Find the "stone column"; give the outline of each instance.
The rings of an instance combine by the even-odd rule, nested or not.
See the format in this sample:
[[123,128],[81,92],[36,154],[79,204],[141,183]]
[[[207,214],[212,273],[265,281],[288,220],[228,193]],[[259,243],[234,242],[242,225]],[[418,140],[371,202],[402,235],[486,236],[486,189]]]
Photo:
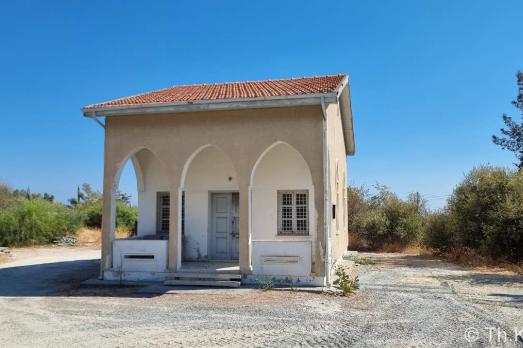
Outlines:
[[181,265],[181,248],[180,248],[182,240],[181,229],[181,200],[182,194],[180,189],[177,187],[170,190],[170,213],[169,230],[168,253],[168,271],[175,272]]
[[242,274],[251,274],[251,253],[249,233],[249,192],[248,185],[241,184],[239,192],[239,210],[240,220],[239,243],[239,260],[240,270]]
[[107,157],[107,150],[105,154],[104,171],[103,200],[102,225],[101,267],[102,271],[108,271],[112,269],[112,245],[115,238],[116,206],[115,199],[115,175],[112,169],[114,167],[109,164],[109,160]]

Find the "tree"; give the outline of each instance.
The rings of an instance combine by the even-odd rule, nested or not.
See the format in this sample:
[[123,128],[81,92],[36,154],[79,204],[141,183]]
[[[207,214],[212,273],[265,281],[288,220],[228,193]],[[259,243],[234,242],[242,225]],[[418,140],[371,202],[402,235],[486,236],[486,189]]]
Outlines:
[[72,198],[68,199],[70,206],[75,207],[80,205],[97,201],[101,200],[102,196],[100,192],[94,191],[89,183],[83,183],[81,190],[79,186],[77,188],[77,193],[76,198]]
[[511,117],[506,114],[503,114],[503,121],[505,124],[506,128],[499,129],[503,136],[499,137],[495,135],[492,136],[492,139],[495,144],[501,146],[502,149],[508,150],[514,152],[518,160],[515,164],[521,171],[523,168],[523,72],[519,71],[516,75],[518,90],[518,97],[511,103],[520,110],[522,119],[521,123],[516,122]]
[[17,189],[13,191],[12,192],[13,196],[18,198],[29,199],[27,200],[36,199],[42,199],[52,203],[54,202],[54,195],[44,192],[43,194],[39,193],[32,193],[29,187],[26,189]]
[[[75,198],[69,198],[68,200],[70,207],[77,207],[93,203],[102,202],[102,193],[98,191],[93,190],[90,184],[84,183],[81,187],[77,186],[77,194]],[[130,206],[132,195],[117,191],[115,195],[116,201]]]
[[116,201],[129,206],[131,205],[131,200],[132,196],[129,194],[124,193],[120,191],[117,191],[116,194]]

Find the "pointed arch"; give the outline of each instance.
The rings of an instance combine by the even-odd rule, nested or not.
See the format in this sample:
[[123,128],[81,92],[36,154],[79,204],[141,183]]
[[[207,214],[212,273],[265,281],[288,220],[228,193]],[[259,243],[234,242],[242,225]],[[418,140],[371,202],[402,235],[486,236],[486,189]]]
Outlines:
[[122,160],[117,163],[117,169],[113,179],[113,190],[117,190],[118,186],[122,172],[127,162],[130,160],[133,166],[136,175],[137,183],[137,191],[142,192],[146,189],[145,184],[144,167],[139,158],[138,158],[140,153],[148,153],[156,160],[159,162],[165,174],[166,174],[166,166],[154,152],[147,147],[141,146],[131,150],[124,156]]
[[[179,216],[183,216],[179,221],[179,227],[183,234],[183,239],[179,240],[178,255],[182,255],[180,261],[202,260],[219,257],[215,252],[215,241],[212,235],[212,225],[213,227],[211,200],[214,194],[231,194],[230,199],[239,192],[238,177],[236,169],[233,162],[226,152],[216,145],[210,144],[205,144],[193,151],[184,164],[180,180],[180,195],[184,201],[179,204]],[[227,239],[225,248],[229,248],[232,241]],[[226,254],[233,254],[228,252]]]
[[118,162],[112,185],[111,196],[111,205],[112,217],[110,225],[113,236],[116,225],[116,193],[119,186],[122,173],[129,160],[132,164],[135,172],[138,197],[137,196],[138,210],[137,234],[140,236],[159,233],[158,225],[157,206],[157,198],[158,192],[170,192],[167,168],[154,152],[145,146],[141,146],[131,150]]
[[309,178],[312,184],[312,174],[309,166],[306,160],[302,154],[293,146],[286,142],[278,140],[273,143],[264,150],[258,157],[254,165],[250,175],[249,183],[249,187],[253,187],[256,174],[262,161],[266,158],[268,154],[275,150],[279,146],[284,146],[292,150],[305,165],[307,169],[307,173]]
[[195,157],[205,149],[212,146],[214,146],[210,144],[205,144],[196,149],[188,158],[186,161],[182,170],[182,173],[180,177],[180,188],[183,189],[185,185],[185,181],[189,168]]
[[[312,252],[316,247],[317,225],[317,216],[315,204],[315,193],[312,174],[311,170],[305,158],[295,147],[284,141],[276,141],[266,148],[257,159],[250,174],[249,197],[249,237],[252,250],[252,267],[255,272],[265,272],[263,257],[264,247],[268,242],[276,249],[286,250],[285,243],[296,243],[299,249],[300,261],[299,266],[295,265],[290,267],[299,267],[299,271],[308,274],[315,260],[315,256]],[[290,269],[279,269],[278,272],[290,272]]]

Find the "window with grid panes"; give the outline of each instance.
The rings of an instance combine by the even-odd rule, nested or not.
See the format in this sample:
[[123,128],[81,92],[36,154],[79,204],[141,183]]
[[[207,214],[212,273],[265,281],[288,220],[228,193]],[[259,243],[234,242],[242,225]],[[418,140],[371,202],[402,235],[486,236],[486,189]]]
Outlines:
[[157,192],[157,234],[169,234],[170,210],[170,192]]
[[303,191],[278,191],[278,213],[279,217],[278,226],[278,234],[283,235],[307,235],[309,230],[308,217],[308,191]]

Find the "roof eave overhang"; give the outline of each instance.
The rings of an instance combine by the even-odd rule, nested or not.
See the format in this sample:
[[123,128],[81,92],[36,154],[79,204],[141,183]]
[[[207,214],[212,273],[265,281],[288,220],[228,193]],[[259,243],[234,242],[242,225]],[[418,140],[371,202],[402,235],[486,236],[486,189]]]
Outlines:
[[355,155],[355,143],[353,121],[351,102],[349,85],[347,84],[344,88],[340,94],[339,103],[340,110],[342,122],[343,131],[345,142],[345,149],[347,155]]
[[317,105],[321,104],[321,97],[325,97],[325,102],[330,103],[336,103],[338,99],[338,91],[332,93],[299,95],[295,96],[282,96],[250,98],[214,100],[186,102],[162,103],[129,105],[98,107],[91,108],[87,107],[82,109],[84,117],[111,116],[120,116],[146,114],[210,111],[223,110],[250,109],[257,108],[284,107],[294,106]]
[[343,132],[344,137],[345,149],[347,155],[355,155],[355,144],[353,122],[351,102],[350,88],[349,83],[349,78],[347,74],[340,83],[337,89],[337,102],[340,110]]

